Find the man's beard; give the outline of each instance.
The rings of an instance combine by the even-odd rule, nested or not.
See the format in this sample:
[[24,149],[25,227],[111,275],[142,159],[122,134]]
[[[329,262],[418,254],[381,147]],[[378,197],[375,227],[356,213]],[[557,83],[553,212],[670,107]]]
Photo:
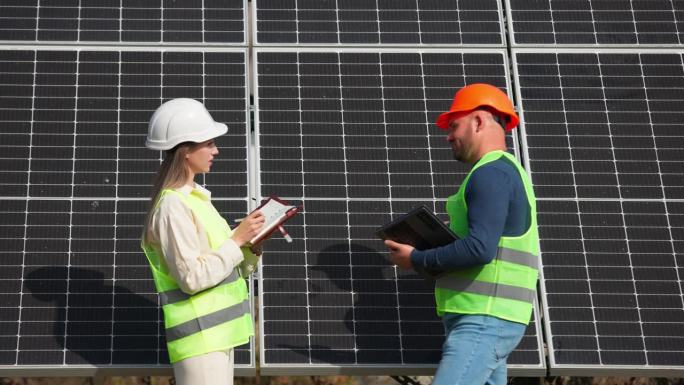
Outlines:
[[453,148],[452,149],[452,155],[454,159],[461,162],[466,162],[462,159],[464,158],[463,154],[464,155],[462,151],[459,151]]

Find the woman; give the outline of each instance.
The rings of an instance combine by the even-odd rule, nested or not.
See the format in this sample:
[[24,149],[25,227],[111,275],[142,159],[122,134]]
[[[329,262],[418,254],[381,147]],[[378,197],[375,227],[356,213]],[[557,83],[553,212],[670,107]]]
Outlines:
[[233,232],[212,204],[210,192],[194,182],[195,175],[208,172],[218,151],[213,139],[227,132],[227,125],[214,121],[202,103],[191,99],[174,99],[163,104],[157,109],[150,120],[146,146],[152,150],[165,150],[165,157],[158,172],[142,237],[142,247],[149,261],[164,313],[167,347],[178,385],[233,384],[233,348],[248,342],[253,333],[252,319],[249,310],[249,299],[244,274],[252,271],[258,259],[247,246],[249,241],[262,227],[265,218],[259,211],[249,214]]

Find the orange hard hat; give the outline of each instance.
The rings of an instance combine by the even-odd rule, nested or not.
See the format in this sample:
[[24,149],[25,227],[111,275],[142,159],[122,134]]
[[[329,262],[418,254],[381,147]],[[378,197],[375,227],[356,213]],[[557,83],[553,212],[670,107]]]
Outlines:
[[468,85],[456,92],[450,110],[439,115],[435,125],[443,129],[448,129],[450,121],[453,115],[462,112],[467,112],[472,111],[480,107],[488,107],[495,110],[506,117],[505,127],[505,131],[510,131],[519,124],[519,118],[514,109],[511,101],[505,93],[493,85],[480,83]]

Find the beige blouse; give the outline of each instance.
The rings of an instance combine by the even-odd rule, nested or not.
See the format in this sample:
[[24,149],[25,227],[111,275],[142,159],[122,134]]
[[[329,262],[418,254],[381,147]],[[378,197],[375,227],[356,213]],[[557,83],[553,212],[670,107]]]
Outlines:
[[[150,244],[161,252],[170,274],[176,281],[184,292],[191,294],[213,287],[227,277],[237,266],[241,273],[244,278],[255,269],[259,259],[246,248],[242,249],[229,237],[218,249],[212,250],[205,230],[202,224],[190,209],[177,196],[167,193],[159,203],[153,215]],[[194,194],[205,200],[207,204],[211,206],[211,192],[201,186],[195,184],[194,188],[186,185],[175,190],[185,195]]]

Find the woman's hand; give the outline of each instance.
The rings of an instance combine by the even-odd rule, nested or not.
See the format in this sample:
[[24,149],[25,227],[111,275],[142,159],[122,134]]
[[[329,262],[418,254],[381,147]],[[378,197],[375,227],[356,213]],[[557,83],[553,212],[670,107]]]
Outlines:
[[231,238],[235,241],[240,248],[250,241],[261,229],[265,221],[264,215],[259,211],[255,211],[241,221],[241,222],[234,230]]

